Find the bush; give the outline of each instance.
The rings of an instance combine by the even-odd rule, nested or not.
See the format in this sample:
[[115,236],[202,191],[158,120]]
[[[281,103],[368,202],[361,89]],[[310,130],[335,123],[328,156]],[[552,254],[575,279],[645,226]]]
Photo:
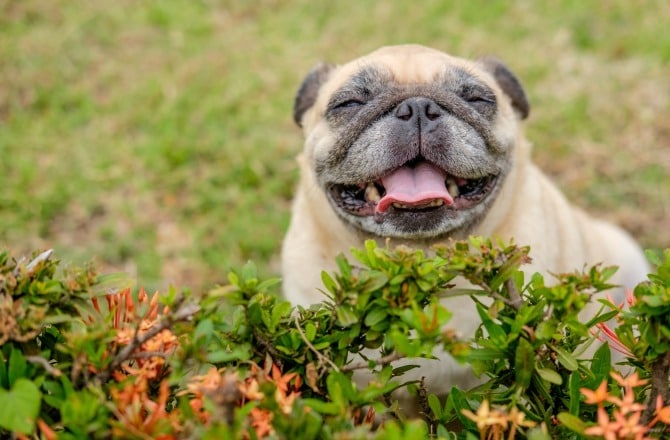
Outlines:
[[[0,402],[12,402],[0,414],[0,435],[21,438],[289,438],[404,439],[408,438],[495,439],[665,438],[670,422],[670,249],[654,261],[658,270],[629,295],[628,308],[603,299],[601,312],[585,323],[576,316],[594,294],[612,287],[606,282],[616,269],[596,267],[558,276],[549,286],[539,273],[526,280],[519,267],[528,260],[528,248],[475,238],[436,248],[433,256],[404,247],[389,249],[367,242],[364,249],[353,250],[358,266],[340,256],[337,274],[322,274],[327,300],[309,308],[295,308],[272,292],[279,280],[259,280],[252,264],[229,274],[229,284],[204,294],[172,289],[162,295],[133,290],[124,275],[98,275],[93,267],[60,270],[50,251],[19,262],[0,252]],[[429,393],[430,383],[403,383],[403,376],[412,366],[393,367],[399,359],[429,357],[437,350],[446,351],[482,376],[482,384],[472,389],[453,388],[445,400]],[[449,327],[450,312],[438,300],[446,295],[468,295],[476,304],[482,326],[471,341],[459,339]],[[402,387],[418,398],[421,416],[411,419],[398,411],[392,392]],[[597,349],[592,357],[582,354],[595,333],[625,355],[623,374],[614,369],[607,344]],[[374,380],[360,390],[351,379],[355,370],[370,370]],[[453,286],[455,277],[465,277],[474,287],[466,291]],[[613,331],[606,323],[615,317],[619,322]]]

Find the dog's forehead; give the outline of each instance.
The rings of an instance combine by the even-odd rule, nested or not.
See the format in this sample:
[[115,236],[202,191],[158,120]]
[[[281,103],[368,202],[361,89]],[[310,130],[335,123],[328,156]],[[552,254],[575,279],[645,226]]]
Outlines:
[[441,51],[418,45],[404,45],[384,47],[338,67],[322,90],[322,96],[329,96],[363,72],[370,71],[392,72],[393,82],[397,84],[428,84],[451,75],[467,75],[487,84],[491,84],[491,77],[477,63],[463,58],[455,57]]
[[406,45],[385,47],[346,65],[347,69],[356,70],[362,65],[372,65],[387,69],[393,72],[394,79],[397,83],[404,84],[426,83],[434,81],[436,77],[443,75],[451,68],[458,68],[463,71],[476,75],[475,65],[471,61],[456,57],[437,50],[417,45]]

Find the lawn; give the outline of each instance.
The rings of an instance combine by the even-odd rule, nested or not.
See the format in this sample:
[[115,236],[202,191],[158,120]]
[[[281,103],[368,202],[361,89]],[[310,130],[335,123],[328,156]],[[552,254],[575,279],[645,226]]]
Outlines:
[[577,204],[599,216],[622,224],[647,248],[670,247],[670,58],[670,1],[458,1],[430,0],[419,2],[235,0],[110,1],[80,2],[61,0],[0,0],[0,247],[8,247],[16,257],[35,249],[54,248],[61,260],[79,263],[94,259],[104,272],[125,271],[152,290],[170,283],[200,289],[224,281],[228,270],[253,259],[265,275],[277,274],[279,245],[288,223],[291,196],[297,177],[294,158],[301,148],[301,133],[291,120],[293,95],[304,75],[319,60],[343,62],[386,44],[412,42],[433,46],[466,58],[494,53],[516,72],[526,87],[532,107],[526,130],[534,146],[534,158]]

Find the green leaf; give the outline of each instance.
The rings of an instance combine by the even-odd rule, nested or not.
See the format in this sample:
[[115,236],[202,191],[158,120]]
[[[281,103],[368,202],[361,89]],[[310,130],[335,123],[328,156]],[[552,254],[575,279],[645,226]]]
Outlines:
[[366,255],[368,260],[367,265],[370,267],[376,267],[378,259],[376,254],[377,244],[374,240],[365,240],[364,245],[366,251]]
[[317,412],[323,414],[337,415],[340,411],[340,407],[336,403],[332,402],[325,402],[321,400],[311,398],[303,399],[303,403]]
[[522,262],[525,257],[524,252],[517,252],[512,256],[499,268],[498,272],[495,277],[491,280],[489,284],[492,290],[497,291],[500,286],[506,281],[512,277],[517,271]]
[[582,385],[582,381],[579,372],[572,372],[569,378],[569,396],[568,409],[571,415],[579,416],[580,402],[580,395],[581,397],[580,389]]
[[41,386],[43,393],[42,397],[44,401],[51,406],[55,408],[59,408],[63,404],[64,398],[64,394],[63,389],[60,383],[54,381],[46,380]]
[[232,286],[239,287],[240,287],[240,282],[239,278],[236,273],[232,272],[229,272],[227,277],[229,282]]
[[311,343],[314,339],[316,335],[317,329],[315,325],[311,322],[307,322],[305,326],[305,331],[304,331],[306,339]]
[[[41,322],[42,325],[55,325],[75,321],[75,318],[69,315],[61,314],[59,315],[53,315],[45,317]],[[72,300],[71,303],[79,303],[75,300]],[[80,303],[86,303],[88,302],[82,301]],[[95,310],[91,306],[91,311]],[[93,315],[92,311],[89,315]],[[81,304],[75,304],[78,306]]]
[[514,365],[516,381],[517,385],[527,389],[530,383],[535,366],[535,352],[533,346],[526,339],[522,338],[519,341],[515,354],[515,358]]
[[601,269],[600,274],[601,272],[601,277],[603,282],[608,280],[609,279],[618,271],[618,267],[616,266],[608,266],[610,267],[605,267]]
[[[0,353],[0,388],[8,389],[9,388],[9,384],[7,375],[8,363],[3,352],[1,350]],[[2,255],[0,252],[0,256]]]
[[344,305],[336,308],[337,324],[346,328],[358,322],[358,318],[354,311],[348,306]]
[[461,390],[453,386],[447,398],[447,407],[449,411],[452,411],[459,421],[463,424],[466,429],[476,429],[475,423],[464,415],[462,413],[462,409],[473,410],[468,403],[466,396]]
[[561,376],[555,370],[548,368],[537,368],[536,370],[539,376],[543,379],[553,384],[561,385],[563,381]]
[[557,358],[560,364],[564,367],[570,371],[575,371],[579,368],[579,364],[572,354],[559,347],[552,347],[557,354]]
[[341,408],[345,408],[354,393],[352,381],[345,375],[334,371],[329,374],[326,380],[328,394],[334,404],[338,405]]
[[535,334],[536,337],[541,340],[551,340],[556,332],[557,330],[557,324],[556,320],[552,319],[548,319],[548,320],[540,322],[537,327]]
[[595,351],[591,365],[591,370],[595,377],[597,382],[601,381],[609,376],[611,369],[611,352],[609,347],[607,344],[603,344]]
[[537,427],[528,431],[527,436],[527,440],[552,440],[552,439],[549,433],[544,431],[542,427]]
[[389,279],[385,274],[376,272],[372,272],[369,280],[365,284],[363,288],[361,293],[368,293],[376,291],[380,289],[388,283]]
[[211,363],[218,363],[236,361],[240,360],[243,361],[250,359],[252,353],[250,344],[246,343],[237,345],[227,349],[214,351],[207,353],[207,361]]
[[25,434],[29,434],[33,432],[36,418],[38,417],[41,401],[41,394],[37,386],[31,381],[24,378],[18,378],[10,391],[0,390],[0,402],[3,402],[3,409],[0,413],[0,427],[12,432],[16,432]]
[[449,431],[448,431],[446,427],[440,424],[437,428],[437,438],[441,439],[442,440],[457,440],[458,438],[456,433]]
[[12,348],[10,355],[8,373],[8,384],[11,389],[14,385],[18,379],[23,378],[27,376],[27,363],[25,358],[22,353],[18,350]]
[[334,294],[337,292],[337,285],[333,279],[326,271],[322,271],[321,274],[321,279],[324,286],[328,291]]
[[195,329],[192,337],[196,340],[203,336],[208,340],[210,336],[214,334],[215,330],[214,329],[214,325],[211,319],[204,319],[198,323]]
[[436,395],[432,394],[431,393],[428,397],[428,404],[435,417],[439,419],[442,415],[442,406],[439,400]]
[[387,318],[388,314],[385,310],[380,308],[376,308],[366,315],[364,320],[364,324],[369,327],[372,327],[377,324],[383,321]]
[[135,286],[135,279],[131,277],[128,273],[121,272],[119,273],[101,274],[96,277],[95,284],[89,290],[96,296],[100,296],[108,294],[111,291],[120,291]]
[[338,267],[340,274],[345,278],[351,278],[352,272],[352,268],[350,264],[346,258],[343,254],[339,254],[336,258],[336,263]]
[[405,365],[395,368],[392,370],[393,376],[400,376],[411,370],[421,367],[419,365],[415,364],[407,364],[409,365]]
[[274,332],[280,323],[281,319],[287,316],[291,313],[292,309],[291,303],[287,301],[281,301],[272,308],[271,317],[271,324],[270,331]]
[[241,273],[242,279],[247,285],[251,281],[257,280],[257,270],[255,265],[252,261],[248,261],[243,267]]
[[662,261],[659,254],[654,250],[650,249],[646,249],[644,252],[647,259],[652,265],[657,266],[661,266],[663,262]]
[[469,350],[466,356],[467,362],[478,361],[486,361],[500,359],[505,358],[505,354],[504,351],[494,349],[490,348],[474,348]]
[[282,279],[276,278],[273,278],[262,281],[257,287],[257,291],[260,292],[265,292],[271,288],[272,287],[280,283]]
[[488,334],[490,339],[491,339],[501,346],[504,349],[507,345],[506,341],[507,337],[506,333],[501,326],[493,321],[489,316],[486,310],[479,304],[477,304],[477,311]]
[[565,412],[560,412],[557,417],[561,424],[571,430],[577,433],[582,434],[587,427],[587,424],[576,416]]

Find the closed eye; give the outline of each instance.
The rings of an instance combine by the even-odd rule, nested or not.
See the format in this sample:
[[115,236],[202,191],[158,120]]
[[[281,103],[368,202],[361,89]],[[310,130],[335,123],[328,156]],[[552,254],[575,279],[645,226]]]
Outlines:
[[364,102],[359,100],[354,99],[350,99],[338,103],[331,107],[334,109],[343,108],[348,108],[360,106],[364,105]]
[[481,96],[476,95],[474,96],[469,96],[465,98],[467,102],[473,103],[480,102],[492,104],[496,103],[495,97]]

